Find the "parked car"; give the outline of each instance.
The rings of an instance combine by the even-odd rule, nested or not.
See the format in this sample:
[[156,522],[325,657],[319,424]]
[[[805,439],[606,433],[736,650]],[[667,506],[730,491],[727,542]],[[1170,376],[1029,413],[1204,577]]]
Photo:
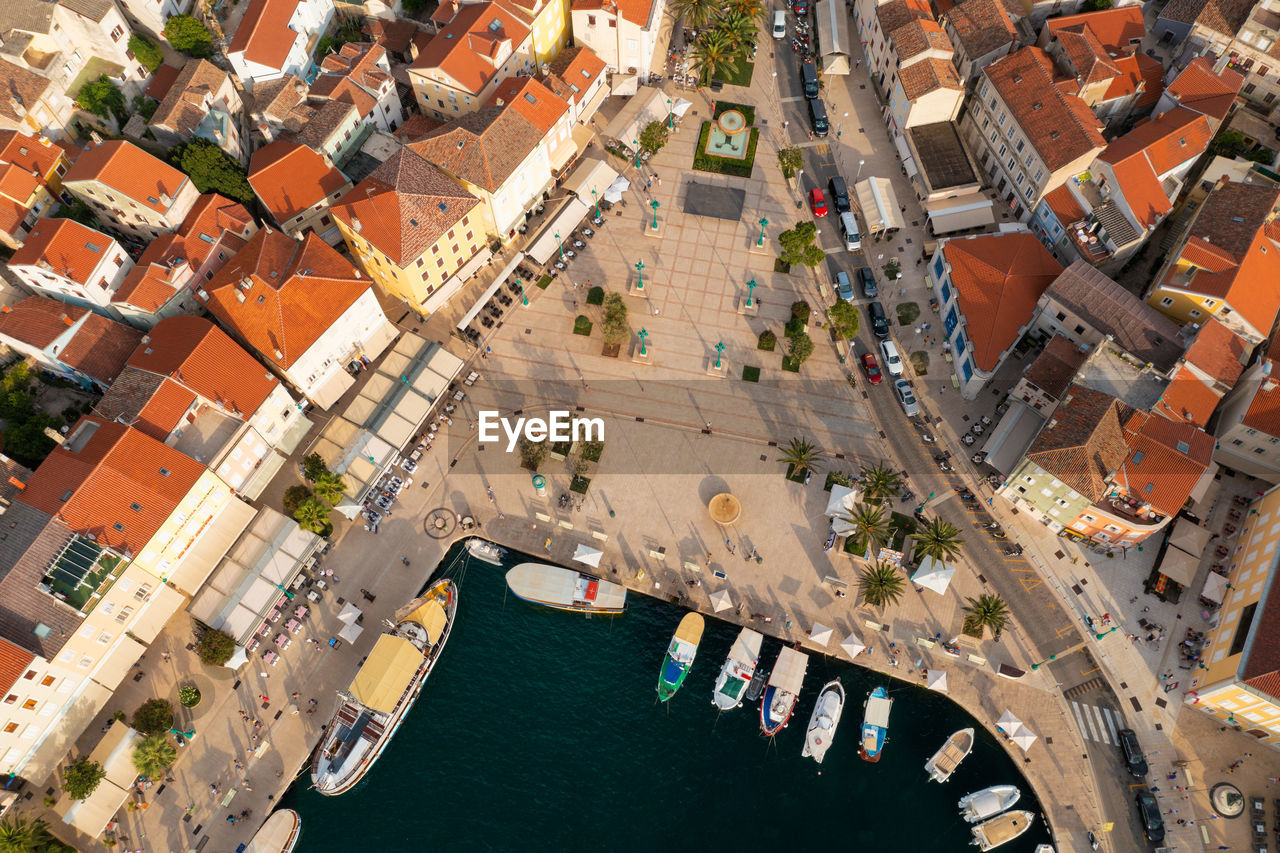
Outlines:
[[908,417],[914,417],[920,414],[920,407],[911,387],[905,380],[899,379],[894,382],[894,389],[896,394],[905,413]]
[[889,335],[889,323],[882,304],[877,301],[873,301],[868,304],[868,311],[871,321],[873,333],[878,339],[883,340],[887,339]]
[[815,188],[810,191],[809,198],[814,217],[817,218],[822,218],[827,216],[828,210],[827,203],[823,191],[819,188]]
[[795,14],[800,17],[805,17],[808,13],[809,8],[808,5],[808,0],[796,0],[794,7]]
[[1165,838],[1165,832],[1160,807],[1154,795],[1148,790],[1144,790],[1138,792],[1135,798],[1144,835],[1150,844],[1161,844]]
[[810,61],[801,64],[801,75],[803,92],[806,99],[817,99],[820,89],[819,80],[814,62]]
[[1126,728],[1118,731],[1119,745],[1124,755],[1127,767],[1131,775],[1137,778],[1144,778],[1148,772],[1148,766],[1134,731]]
[[903,375],[904,371],[903,364],[895,344],[890,340],[881,340],[880,348],[885,369],[891,377],[898,377]]
[[878,296],[878,289],[872,272],[869,267],[859,267],[858,272],[862,291],[865,298],[873,299]]
[[843,178],[837,175],[829,180],[829,187],[831,194],[832,203],[838,213],[851,212],[851,205],[846,184]]
[[834,284],[837,293],[842,300],[851,301],[855,298],[855,292],[847,272],[841,270],[836,273]]
[[861,247],[860,234],[855,214],[850,210],[839,215],[840,230],[843,238],[846,251],[853,252],[859,251]]
[[781,10],[776,10],[773,17],[772,33],[773,39],[786,39],[787,31],[785,12]]
[[879,367],[873,354],[867,353],[862,355],[860,359],[864,371],[869,382],[874,385],[880,384],[882,377]]
[[812,128],[816,137],[826,137],[829,133],[829,121],[825,104],[820,98],[807,99],[807,104]]

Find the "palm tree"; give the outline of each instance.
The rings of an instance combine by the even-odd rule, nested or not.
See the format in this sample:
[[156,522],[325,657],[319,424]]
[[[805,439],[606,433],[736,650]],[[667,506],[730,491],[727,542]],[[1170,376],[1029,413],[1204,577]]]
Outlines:
[[711,31],[702,35],[692,49],[692,67],[698,71],[700,85],[708,85],[712,79],[723,75],[737,63],[733,44],[727,35],[718,31]]
[[0,853],[27,853],[42,850],[54,840],[48,829],[47,821],[37,818],[30,818],[21,812],[11,811],[0,818]]
[[982,594],[977,598],[967,597],[968,604],[962,608],[966,612],[965,623],[966,629],[972,629],[980,634],[984,628],[991,628],[995,639],[999,639],[1001,633],[1008,625],[1011,619],[1009,608],[1000,596],[993,594]]
[[732,46],[735,64],[749,57],[758,34],[757,22],[749,16],[739,11],[731,9],[720,17],[716,26],[716,32],[721,33],[726,37]]
[[699,29],[710,23],[718,9],[718,4],[712,0],[672,0],[669,7],[672,14],[677,20],[694,29]]
[[760,0],[729,0],[724,9],[725,13],[729,14],[736,13],[743,15],[754,22],[764,18],[766,11],[763,4]]
[[900,491],[902,484],[901,475],[881,462],[873,467],[864,467],[861,472],[863,490],[867,498],[882,499],[895,495]]
[[328,526],[329,509],[313,497],[304,501],[294,513],[294,518],[302,529],[322,535],[324,531]]
[[840,520],[850,525],[854,529],[851,535],[864,542],[873,554],[879,551],[880,546],[888,539],[890,531],[889,521],[883,507],[859,503],[852,513]]
[[957,557],[960,553],[963,543],[959,529],[948,522],[935,518],[914,534],[916,542],[915,553],[921,557],[927,556],[944,563]]
[[874,607],[883,607],[897,603],[903,592],[903,582],[902,577],[893,565],[877,561],[875,565],[864,570],[859,577],[859,590],[863,601]]
[[821,470],[823,452],[815,445],[807,440],[794,437],[783,449],[783,453],[780,460],[793,466],[796,472]]
[[138,744],[133,753],[132,758],[135,768],[140,775],[153,779],[159,776],[177,760],[177,750],[169,741],[167,735],[162,733],[145,738]]
[[313,494],[318,498],[331,506],[335,506],[342,498],[345,488],[345,484],[341,475],[325,472],[316,479],[312,486]]

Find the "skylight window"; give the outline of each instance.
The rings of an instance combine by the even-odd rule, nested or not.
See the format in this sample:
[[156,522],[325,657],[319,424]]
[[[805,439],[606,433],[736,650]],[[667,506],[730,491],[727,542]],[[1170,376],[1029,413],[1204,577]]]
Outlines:
[[1176,444],[1178,451],[1184,454],[1189,454],[1190,447],[1187,442],[1180,441]]
[[523,97],[530,103],[536,105],[538,100],[530,94],[526,93]]
[[142,511],[142,506],[135,502],[131,504],[131,510],[138,512]]
[[118,531],[123,532],[125,528],[123,524],[119,522],[113,523],[113,528]]
[[498,18],[494,18],[487,27],[492,32],[497,32],[502,29],[502,23]]
[[1144,489],[1145,493],[1150,494],[1153,490],[1155,483],[1149,482]]
[[101,252],[101,247],[93,243],[86,242],[85,248],[92,252],[96,253]]
[[1133,456],[1133,463],[1137,465],[1141,464],[1145,456],[1145,453],[1141,451],[1136,451]]

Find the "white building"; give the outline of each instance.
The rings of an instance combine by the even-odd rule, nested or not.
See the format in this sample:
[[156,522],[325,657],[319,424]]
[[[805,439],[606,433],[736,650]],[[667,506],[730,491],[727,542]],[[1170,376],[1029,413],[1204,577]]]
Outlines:
[[170,17],[189,14],[193,5],[192,0],[120,0],[121,7],[135,30],[144,30],[155,40],[161,39],[165,24]]
[[665,57],[657,54],[660,45],[665,45],[668,31],[664,27],[664,0],[647,0],[622,7],[614,0],[574,0],[571,6],[571,24],[576,44],[588,47],[602,59],[611,71],[637,75],[642,82],[647,82],[650,74],[663,69]]
[[251,0],[227,50],[227,57],[247,89],[251,91],[256,82],[275,79],[288,75],[309,78],[314,67],[313,56],[316,45],[331,21],[335,8],[333,0]]
[[323,58],[320,75],[311,83],[309,94],[312,99],[336,99],[345,100],[355,105],[363,121],[385,131],[393,131],[403,122],[404,116],[386,50],[379,45],[365,42],[345,43],[339,51]]
[[107,235],[67,219],[44,219],[37,222],[21,249],[16,252],[9,263],[10,270],[31,290],[120,320],[121,314],[111,304],[115,294],[133,266],[133,262],[120,244]]

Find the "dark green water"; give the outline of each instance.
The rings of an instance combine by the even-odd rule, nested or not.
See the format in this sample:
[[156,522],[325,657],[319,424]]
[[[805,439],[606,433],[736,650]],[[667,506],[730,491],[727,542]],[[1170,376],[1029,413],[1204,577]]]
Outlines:
[[[459,611],[448,646],[413,710],[386,752],[355,791],[333,799],[309,791],[305,774],[281,802],[303,816],[300,851],[519,850],[722,850],[777,845],[776,850],[977,851],[955,805],[962,795],[992,784],[1013,782],[1023,790],[1018,807],[1039,813],[1039,805],[1014,762],[965,712],[939,694],[886,679],[846,663],[811,656],[804,691],[790,726],[771,743],[758,733],[758,703],[718,715],[710,700],[715,678],[738,628],[709,618],[696,663],[680,693],[665,706],[655,702],[656,677],[667,645],[683,610],[650,598],[632,594],[622,616],[597,618],[534,607],[505,594],[504,569],[457,557],[455,548],[441,569],[459,582]],[[836,738],[822,766],[800,756],[805,726],[821,685],[838,675],[849,696]],[[886,750],[879,764],[863,762],[857,748],[863,701],[876,683],[887,683],[895,700]],[[929,782],[922,766],[951,732],[973,724],[979,736],[972,753],[945,785]],[[1049,835],[1041,820],[1026,835],[999,849],[1003,853],[1028,853]],[[770,667],[780,645],[767,637],[761,660]]]

